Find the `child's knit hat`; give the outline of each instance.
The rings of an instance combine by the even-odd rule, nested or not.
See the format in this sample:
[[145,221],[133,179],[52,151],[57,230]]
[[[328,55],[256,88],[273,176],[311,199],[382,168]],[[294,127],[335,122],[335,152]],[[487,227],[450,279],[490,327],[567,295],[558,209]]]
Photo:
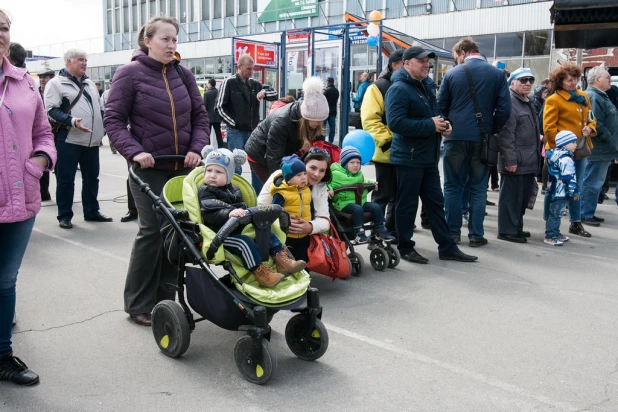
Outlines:
[[304,119],[311,121],[324,121],[329,115],[329,108],[327,100],[323,93],[324,86],[322,80],[318,77],[309,77],[304,82],[302,87],[303,93],[303,100],[300,107],[301,115]]
[[567,145],[572,142],[577,141],[577,137],[574,133],[570,131],[565,130],[560,132],[556,135],[555,142],[556,140],[556,145],[559,149]]
[[284,180],[287,182],[293,178],[298,174],[306,171],[306,166],[299,158],[296,154],[294,154],[282,158],[281,168]]
[[235,170],[235,166],[241,166],[247,161],[247,154],[242,150],[236,149],[232,152],[227,149],[222,148],[220,149],[215,149],[212,145],[208,145],[203,148],[202,152],[203,162],[206,166],[211,165],[216,165],[224,169],[226,173],[226,184],[231,183]]
[[362,162],[362,157],[360,151],[353,146],[345,146],[342,150],[340,156],[340,160],[341,166],[347,170],[347,165],[349,161],[356,158],[357,159]]

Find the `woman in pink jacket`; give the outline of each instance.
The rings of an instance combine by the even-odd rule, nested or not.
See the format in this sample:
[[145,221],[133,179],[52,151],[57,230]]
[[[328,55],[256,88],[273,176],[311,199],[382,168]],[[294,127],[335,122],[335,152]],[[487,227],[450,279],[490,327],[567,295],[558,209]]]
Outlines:
[[15,288],[17,276],[30,236],[36,215],[41,207],[39,180],[44,171],[50,171],[56,159],[56,152],[50,127],[39,92],[32,78],[22,69],[12,66],[4,55],[10,44],[10,20],[5,12],[0,8],[0,122],[0,380],[7,380],[22,385],[32,385],[39,381],[38,375],[28,369],[22,361],[13,355],[11,346],[12,326],[16,299]]

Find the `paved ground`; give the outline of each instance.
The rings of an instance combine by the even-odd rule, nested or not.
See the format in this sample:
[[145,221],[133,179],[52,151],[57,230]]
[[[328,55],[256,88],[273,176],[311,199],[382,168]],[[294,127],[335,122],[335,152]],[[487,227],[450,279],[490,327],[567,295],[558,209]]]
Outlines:
[[[618,281],[616,277],[618,209],[611,201],[599,207],[598,215],[608,219],[602,228],[591,229],[592,239],[576,238],[560,249],[542,245],[543,223],[538,209],[526,215],[526,226],[532,233],[531,243],[516,246],[496,239],[496,207],[489,207],[486,222],[489,245],[478,250],[463,246],[464,251],[479,254],[479,263],[467,264],[438,261],[436,246],[428,230],[419,229],[415,235],[419,252],[430,259],[429,266],[402,262],[398,268],[381,273],[368,268],[361,278],[333,282],[316,274],[311,283],[320,289],[325,322],[330,334],[330,350],[317,362],[309,363],[299,360],[288,350],[283,334],[289,313],[280,313],[274,318],[272,344],[278,355],[278,374],[265,386],[255,386],[242,379],[233,360],[233,347],[241,334],[222,330],[207,322],[198,324],[188,351],[181,359],[170,359],[159,352],[149,328],[135,326],[123,311],[122,290],[136,224],[118,222],[127,209],[124,201],[126,169],[122,158],[102,149],[101,197],[101,211],[117,219],[112,224],[84,223],[77,203],[73,231],[58,229],[54,204],[46,205],[39,216],[18,282],[18,321],[14,337],[14,352],[42,377],[40,386],[23,388],[0,382],[0,411],[148,411],[168,409],[187,411],[293,411],[618,411],[618,331],[615,317],[618,307]],[[362,251],[368,264],[368,251]]]

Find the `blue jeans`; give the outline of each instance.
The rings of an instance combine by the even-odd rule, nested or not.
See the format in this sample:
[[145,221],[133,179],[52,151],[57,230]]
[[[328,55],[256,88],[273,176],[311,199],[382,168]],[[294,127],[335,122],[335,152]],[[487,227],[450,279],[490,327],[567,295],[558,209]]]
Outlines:
[[469,182],[470,197],[469,212],[469,239],[481,239],[484,235],[483,223],[485,215],[487,192],[487,185],[489,173],[489,167],[481,163],[480,156],[481,142],[471,141],[445,141],[444,146],[443,166],[444,172],[444,193],[446,222],[452,236],[460,236],[462,223],[462,193]]
[[0,358],[4,355],[12,351],[11,343],[12,331],[12,324],[15,310],[16,294],[16,282],[19,269],[28,244],[35,220],[34,217],[24,221],[12,223],[1,223],[0,226]]
[[333,143],[335,135],[336,127],[336,115],[331,115],[325,120],[324,121],[324,125],[325,127],[328,123],[329,134],[328,139],[330,143]]
[[383,226],[385,221],[384,214],[381,207],[377,203],[371,202],[366,202],[363,206],[354,203],[346,205],[341,211],[351,215],[352,227],[356,232],[362,229],[364,221],[364,212],[372,213],[372,221],[375,227]]
[[72,219],[74,215],[72,208],[73,206],[75,186],[75,178],[78,164],[80,167],[82,182],[81,197],[84,217],[88,218],[96,216],[99,212],[99,204],[97,199],[99,187],[99,146],[89,147],[66,143],[66,134],[62,137],[61,132],[55,140],[57,150],[56,177],[57,181],[56,196],[56,200],[58,208],[58,220]]
[[[228,126],[226,130],[227,130],[227,149],[233,152],[234,149],[244,150],[246,144],[252,132],[248,131],[243,131],[232,128]],[[258,195],[260,193],[263,185],[262,183],[255,173],[251,169],[251,183],[255,190]],[[235,166],[235,172],[238,176],[242,174],[242,166]]]
[[[581,195],[579,200],[575,200],[571,197],[568,202],[569,216],[570,222],[581,222]],[[578,189],[581,191],[583,178],[584,179],[587,162],[586,158],[575,161],[576,176]],[[543,219],[547,221],[550,211],[549,212],[550,202],[550,195],[548,190],[545,195],[544,204]]]
[[560,225],[561,221],[562,213],[564,209],[569,202],[569,200],[565,199],[559,199],[552,202],[548,202],[549,215],[546,221],[546,226],[545,237],[549,239],[556,239],[560,234]]
[[[244,150],[246,144],[248,140],[251,133],[250,131],[242,131],[228,126],[226,130],[227,136],[227,147],[232,153],[234,149]],[[235,171],[236,174],[241,175],[242,171],[242,166],[236,166]]]
[[581,195],[581,217],[591,219],[594,215],[597,207],[599,195],[603,186],[607,174],[607,170],[611,162],[612,161],[588,161],[586,166],[582,184]]

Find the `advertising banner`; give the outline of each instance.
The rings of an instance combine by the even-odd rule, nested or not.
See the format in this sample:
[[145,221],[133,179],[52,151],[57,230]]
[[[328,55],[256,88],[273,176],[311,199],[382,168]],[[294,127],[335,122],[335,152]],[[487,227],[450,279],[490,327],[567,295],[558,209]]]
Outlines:
[[263,23],[309,17],[318,16],[318,0],[258,0],[258,22]]
[[244,54],[248,54],[253,58],[255,66],[276,68],[278,67],[277,60],[277,46],[272,44],[255,42],[250,42],[236,39],[234,43],[234,63],[237,64],[239,57]]

